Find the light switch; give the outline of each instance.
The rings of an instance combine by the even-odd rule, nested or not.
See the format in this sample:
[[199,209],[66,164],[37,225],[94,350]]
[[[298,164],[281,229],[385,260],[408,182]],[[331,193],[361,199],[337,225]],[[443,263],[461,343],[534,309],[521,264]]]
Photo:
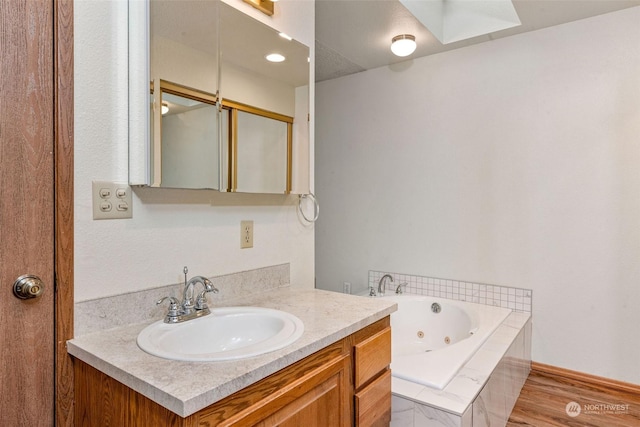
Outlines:
[[123,219],[132,218],[132,200],[131,189],[126,183],[122,183],[102,181],[92,181],[93,212],[93,220],[110,219]]

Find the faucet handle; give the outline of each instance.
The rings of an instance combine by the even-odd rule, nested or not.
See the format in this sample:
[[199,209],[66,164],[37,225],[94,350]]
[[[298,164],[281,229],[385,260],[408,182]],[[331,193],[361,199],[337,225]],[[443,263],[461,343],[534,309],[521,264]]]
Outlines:
[[397,287],[395,291],[396,294],[402,294],[403,292],[402,286],[406,286],[409,284],[406,282],[402,283],[400,283]]
[[204,287],[203,291],[199,293],[196,299],[195,310],[203,310],[208,308],[206,296],[206,293],[218,293],[219,291],[213,284],[209,279],[204,278],[203,283]]
[[160,299],[161,300],[156,301],[156,305],[160,305],[161,304],[166,300],[168,299],[170,301],[169,310],[177,310],[178,308],[179,302],[175,297],[171,296],[166,296]]
[[179,306],[179,301],[174,297],[170,296],[166,296],[155,302],[157,306],[158,305],[162,304],[165,300],[169,299],[169,308],[165,317],[165,323],[175,323],[180,315]]
[[370,297],[374,297],[378,295],[377,294],[375,288],[373,286],[369,286],[369,295]]

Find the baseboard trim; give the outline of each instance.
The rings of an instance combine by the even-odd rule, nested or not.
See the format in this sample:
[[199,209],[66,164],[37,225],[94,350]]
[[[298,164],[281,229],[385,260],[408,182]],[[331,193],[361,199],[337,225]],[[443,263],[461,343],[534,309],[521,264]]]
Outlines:
[[640,394],[640,385],[635,384],[598,376],[540,363],[531,361],[531,372],[536,371],[542,374],[546,374],[552,376],[563,377],[572,380],[580,381],[586,383],[598,386],[605,387],[630,393]]

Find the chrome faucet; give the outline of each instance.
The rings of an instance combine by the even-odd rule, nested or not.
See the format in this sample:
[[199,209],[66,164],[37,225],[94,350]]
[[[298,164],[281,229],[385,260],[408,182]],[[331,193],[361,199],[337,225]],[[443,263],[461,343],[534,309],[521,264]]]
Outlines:
[[[206,297],[206,293],[218,293],[218,289],[214,287],[211,281],[207,278],[203,276],[195,276],[185,283],[183,294],[182,307],[184,314],[189,314],[196,310],[201,310],[208,309]],[[195,305],[193,301],[193,289],[197,283],[201,283],[203,286],[203,291],[197,295]]]
[[390,279],[391,284],[393,284],[393,278],[390,274],[386,274],[381,277],[381,278],[378,285],[378,295],[382,296],[383,294],[384,296],[385,283],[385,279]]
[[[210,314],[206,298],[206,293],[218,293],[218,290],[209,279],[203,276],[196,276],[187,281],[188,268],[185,266],[183,270],[185,278],[182,303],[173,297],[165,297],[157,301],[156,304],[159,305],[167,299],[170,301],[169,309],[164,320],[165,323],[180,323],[195,318]],[[194,288],[197,283],[203,284],[203,290],[197,295],[195,305],[193,300]]]

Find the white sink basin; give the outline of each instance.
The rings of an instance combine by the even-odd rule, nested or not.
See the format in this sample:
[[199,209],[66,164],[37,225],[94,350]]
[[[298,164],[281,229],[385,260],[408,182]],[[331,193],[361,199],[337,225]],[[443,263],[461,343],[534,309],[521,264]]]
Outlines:
[[209,315],[176,324],[169,324],[159,321],[148,326],[139,333],[137,340],[138,346],[147,353],[167,359],[186,361],[219,361],[240,359],[255,356],[283,348],[293,343],[302,335],[304,328],[302,321],[297,317],[282,311],[258,307],[225,307],[212,309]]

